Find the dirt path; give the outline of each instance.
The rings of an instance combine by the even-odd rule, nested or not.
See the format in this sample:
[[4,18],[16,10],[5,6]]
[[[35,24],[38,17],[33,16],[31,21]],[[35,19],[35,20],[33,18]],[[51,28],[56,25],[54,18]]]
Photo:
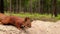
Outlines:
[[0,25],[0,34],[60,34],[60,21],[55,22],[57,23],[52,22],[48,22],[36,20],[37,21],[33,21],[32,23],[32,27],[28,29],[25,30],[27,31],[21,30],[19,31],[18,29],[13,26],[8,26]]

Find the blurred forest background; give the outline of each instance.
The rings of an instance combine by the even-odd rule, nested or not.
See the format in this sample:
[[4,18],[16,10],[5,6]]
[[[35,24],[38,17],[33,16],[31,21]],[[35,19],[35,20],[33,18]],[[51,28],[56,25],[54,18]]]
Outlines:
[[[13,13],[28,13],[32,14],[36,13],[41,14],[49,14],[50,16],[50,14],[55,17],[59,16],[57,15],[60,14],[60,0],[0,0],[0,12],[2,13],[6,12]],[[38,16],[39,16],[39,15],[38,14]],[[60,18],[59,17],[59,19],[60,19]]]

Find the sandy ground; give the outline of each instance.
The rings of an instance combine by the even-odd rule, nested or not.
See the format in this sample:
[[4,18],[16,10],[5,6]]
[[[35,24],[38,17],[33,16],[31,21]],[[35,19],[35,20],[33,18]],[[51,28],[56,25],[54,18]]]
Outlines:
[[28,29],[22,30],[18,30],[16,27],[12,26],[8,26],[0,25],[0,34],[60,34],[60,21],[54,22],[49,22],[36,20],[32,22],[32,27]]

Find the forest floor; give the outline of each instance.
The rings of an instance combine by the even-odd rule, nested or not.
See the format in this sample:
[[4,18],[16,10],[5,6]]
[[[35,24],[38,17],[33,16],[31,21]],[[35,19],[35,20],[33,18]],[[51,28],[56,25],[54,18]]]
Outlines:
[[38,20],[34,20],[32,23],[32,27],[24,30],[19,30],[15,27],[13,26],[1,25],[0,26],[0,34],[60,34],[60,20],[56,22],[43,21]]

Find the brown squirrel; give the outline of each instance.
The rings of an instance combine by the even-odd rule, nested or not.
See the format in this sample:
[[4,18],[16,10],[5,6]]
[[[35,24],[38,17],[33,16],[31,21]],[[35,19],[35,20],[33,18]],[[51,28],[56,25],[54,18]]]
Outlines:
[[22,17],[12,16],[5,16],[3,17],[4,14],[3,13],[1,17],[0,15],[1,19],[0,17],[0,24],[7,25],[13,25],[17,27],[18,29],[25,28],[30,28],[31,26],[31,21],[29,17],[21,18]]

